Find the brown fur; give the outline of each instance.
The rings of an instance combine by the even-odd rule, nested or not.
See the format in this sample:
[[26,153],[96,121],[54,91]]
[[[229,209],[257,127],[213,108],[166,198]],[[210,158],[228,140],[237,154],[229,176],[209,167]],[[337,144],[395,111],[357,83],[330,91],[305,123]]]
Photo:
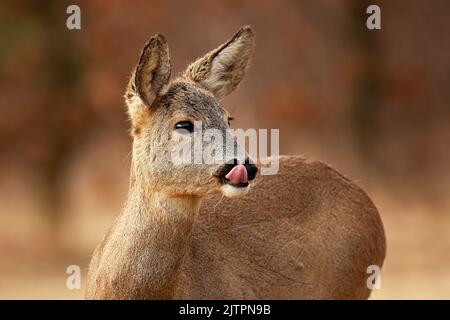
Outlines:
[[[125,97],[132,126],[133,145],[130,190],[122,213],[94,252],[89,269],[86,297],[90,299],[255,298],[291,299],[296,298],[367,298],[371,292],[366,285],[368,265],[382,265],[385,253],[384,231],[377,211],[367,196],[353,183],[322,163],[308,161],[299,157],[281,157],[279,174],[272,176],[259,176],[250,194],[238,199],[227,199],[210,192],[225,191],[226,186],[215,176],[221,165],[195,164],[176,166],[171,161],[170,150],[178,143],[172,134],[175,122],[187,120],[202,120],[204,129],[215,128],[226,134],[228,114],[216,100],[236,88],[249,65],[249,58],[253,48],[253,31],[245,26],[232,39],[193,63],[182,76],[170,82],[170,64],[167,43],[161,35],[154,36],[145,47],[136,70],[131,78]],[[242,196],[249,188],[239,192]]]
[[238,199],[223,198],[218,195],[206,197],[201,206],[199,216],[193,226],[192,237],[180,275],[176,298],[211,299],[365,299],[371,294],[366,285],[368,275],[365,271],[369,265],[382,266],[385,255],[385,240],[383,227],[378,212],[370,200],[360,188],[328,166],[320,162],[307,160],[297,156],[281,156],[279,174],[271,176],[260,176],[248,195]]

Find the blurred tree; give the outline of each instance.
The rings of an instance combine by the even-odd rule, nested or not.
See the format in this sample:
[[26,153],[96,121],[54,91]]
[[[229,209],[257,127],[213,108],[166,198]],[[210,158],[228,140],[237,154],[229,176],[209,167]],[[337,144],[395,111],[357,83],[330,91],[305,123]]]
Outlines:
[[[50,236],[55,240],[58,236],[58,228],[63,215],[62,198],[64,168],[73,150],[83,141],[83,137],[89,133],[96,121],[96,116],[83,92],[86,63],[81,48],[77,43],[79,36],[76,31],[67,30],[65,23],[67,4],[57,1],[40,2],[36,0],[27,2],[26,6],[11,4],[8,10],[12,17],[6,22],[11,28],[10,42],[4,49],[3,55],[16,55],[16,47],[25,41],[38,42],[39,49],[24,52],[24,58],[34,57],[34,62],[30,64],[26,70],[18,70],[14,76],[5,68],[2,73],[2,85],[8,82],[8,78],[15,77],[17,82],[15,95],[23,94],[24,99],[17,99],[21,105],[15,111],[16,116],[10,119],[18,121],[1,136],[2,143],[8,150],[14,150],[10,154],[19,155],[28,160],[32,170],[40,175],[42,189],[37,191],[41,196],[43,209],[52,227],[50,228],[54,234]],[[25,91],[40,91],[35,94],[30,94]],[[13,56],[14,61],[20,60],[20,56]],[[57,247],[58,241],[53,242]],[[15,29],[21,33],[14,33]]]
[[381,90],[381,53],[379,39],[379,35],[382,30],[369,30],[366,26],[366,19],[370,16],[366,12],[367,7],[372,4],[370,1],[355,0],[350,2],[349,8],[350,12],[350,20],[348,26],[348,32],[354,53],[357,58],[358,71],[354,80],[354,87],[352,101],[349,118],[356,144],[363,161],[374,166],[379,166],[378,158],[377,141],[380,137],[379,132],[379,126],[381,102],[380,98]]

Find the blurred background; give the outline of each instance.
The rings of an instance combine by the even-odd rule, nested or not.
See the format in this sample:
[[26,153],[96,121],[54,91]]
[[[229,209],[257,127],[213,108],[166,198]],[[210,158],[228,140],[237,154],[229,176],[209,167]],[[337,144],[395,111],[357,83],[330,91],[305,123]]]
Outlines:
[[[362,1],[274,1],[182,1],[3,1],[0,8],[0,298],[78,299],[83,297],[86,274],[91,253],[122,208],[128,187],[130,139],[123,97],[125,85],[144,44],[153,33],[162,32],[169,42],[174,73],[182,72],[187,63],[228,39],[241,25],[252,24],[256,34],[256,49],[251,69],[238,89],[222,102],[234,117],[233,128],[279,128],[281,154],[299,154],[327,162],[354,180],[366,190],[379,209],[386,228],[388,251],[382,275],[381,289],[373,291],[373,299],[450,298],[450,61],[450,1]],[[382,30],[371,31],[366,28],[366,7],[374,3],[381,7]],[[82,268],[82,290],[68,290],[66,268],[74,263]],[[68,30],[66,9],[72,3],[81,7],[81,30]]]

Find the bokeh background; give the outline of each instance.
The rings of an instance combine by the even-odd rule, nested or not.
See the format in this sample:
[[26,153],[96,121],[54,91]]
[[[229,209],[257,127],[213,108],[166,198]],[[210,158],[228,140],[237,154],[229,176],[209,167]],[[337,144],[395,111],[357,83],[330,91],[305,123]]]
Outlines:
[[[235,118],[233,127],[280,128],[280,153],[300,154],[327,162],[359,183],[369,194],[380,210],[387,234],[388,252],[382,275],[382,288],[373,293],[372,298],[450,298],[450,61],[450,1],[361,1],[274,1],[205,1],[27,1],[15,0],[0,3],[0,298],[36,298],[77,299],[83,297],[86,273],[92,251],[121,209],[128,187],[130,141],[123,99],[124,87],[142,47],[151,35],[160,32],[166,35],[170,45],[173,70],[180,73],[188,62],[228,39],[241,25],[252,24],[256,34],[256,49],[251,69],[238,90],[222,101]],[[381,6],[382,30],[370,31],[365,26],[367,7],[370,3]],[[66,267],[73,264],[82,267],[82,290],[67,290],[66,285]],[[77,3],[81,9],[81,30],[70,31],[66,27],[66,7]]]

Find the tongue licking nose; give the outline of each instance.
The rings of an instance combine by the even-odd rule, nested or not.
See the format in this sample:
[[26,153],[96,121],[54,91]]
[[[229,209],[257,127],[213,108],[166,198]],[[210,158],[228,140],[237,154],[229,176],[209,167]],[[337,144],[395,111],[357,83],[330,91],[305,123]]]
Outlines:
[[232,170],[224,177],[227,179],[233,184],[246,183],[248,182],[248,179],[247,170],[243,164],[239,164],[232,168]]

